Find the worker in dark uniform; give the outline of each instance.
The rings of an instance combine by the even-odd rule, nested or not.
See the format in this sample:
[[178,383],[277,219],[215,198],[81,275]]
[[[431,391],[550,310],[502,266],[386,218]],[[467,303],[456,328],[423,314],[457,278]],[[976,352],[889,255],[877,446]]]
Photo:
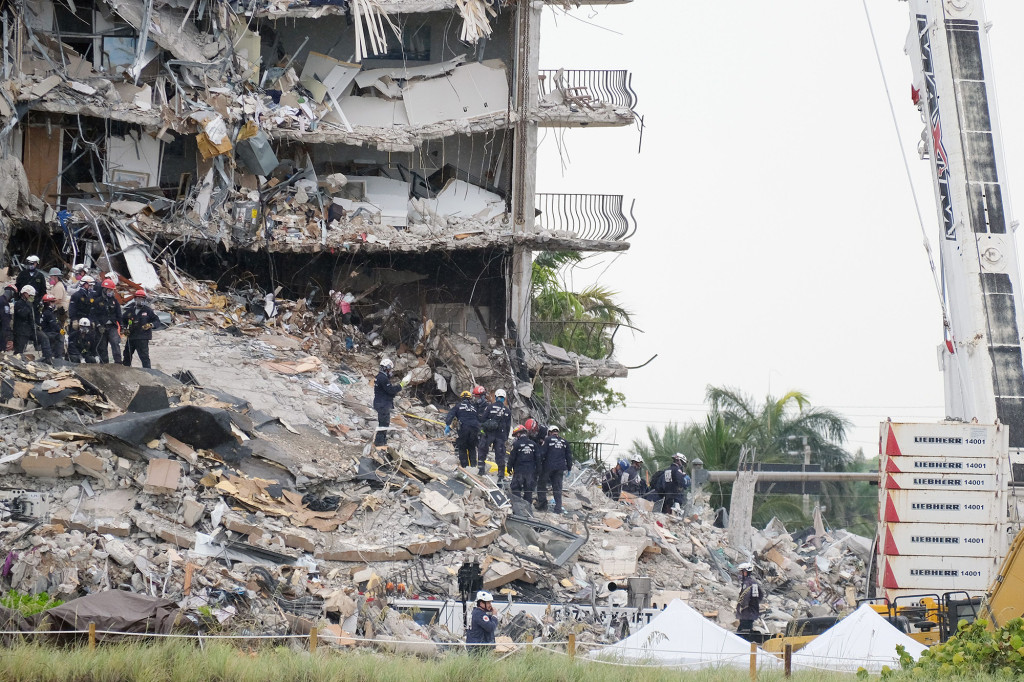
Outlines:
[[671,466],[663,472],[659,472],[655,482],[655,487],[658,493],[663,513],[670,513],[674,505],[678,504],[681,510],[685,508],[687,495],[691,482],[685,470],[687,459],[683,453],[674,453]]
[[[548,427],[532,418],[528,418],[524,423],[530,437],[538,447],[538,453],[548,434]],[[546,480],[539,468],[538,473],[536,487],[537,505],[542,500],[547,500],[548,494]]]
[[752,632],[754,622],[760,615],[761,587],[752,575],[753,567],[752,563],[742,563],[737,567],[741,576],[740,592],[735,613],[739,621],[737,633],[741,635]]
[[495,641],[495,632],[497,628],[497,619],[492,605],[493,597],[489,592],[479,591],[476,596],[476,605],[472,612],[470,628],[466,636],[466,643],[473,646],[469,647],[470,654],[484,654],[492,647],[482,645],[493,645]]
[[99,338],[88,317],[79,319],[68,334],[68,359],[75,364],[83,362],[93,364],[97,362],[97,349]]
[[[570,444],[560,436],[560,428],[556,425],[551,425],[548,429],[548,435],[539,449],[539,456],[541,463],[538,488],[546,489],[546,485],[550,483],[555,503],[554,513],[558,514],[562,513],[562,492],[563,476],[571,471],[573,462]],[[542,512],[547,510],[546,492],[544,497],[538,499],[537,509]]]
[[79,280],[78,289],[71,295],[69,306],[69,317],[72,321],[72,330],[77,326],[77,322],[83,318],[90,318],[93,306],[96,300],[96,296],[93,287],[95,281],[90,275],[85,275]]
[[153,336],[153,329],[158,322],[158,318],[154,310],[148,305],[146,290],[140,289],[135,292],[133,299],[123,308],[123,317],[125,324],[127,336],[123,354],[123,365],[131,366],[133,354],[137,353],[143,368],[151,368],[149,344]]
[[47,291],[46,275],[38,268],[40,260],[38,256],[31,255],[26,258],[26,266],[22,268],[17,277],[15,285],[19,293],[27,285],[31,285],[35,293],[32,299],[32,303],[36,310],[37,316],[42,307],[42,297]]
[[475,385],[472,390],[472,403],[478,414],[478,419],[482,424],[484,413],[490,404],[487,400],[486,389],[481,385]]
[[486,457],[493,446],[495,462],[498,470],[497,479],[499,483],[505,479],[506,447],[512,418],[511,411],[505,403],[507,393],[502,389],[498,389],[495,393],[495,402],[487,406],[484,411],[481,424],[483,435],[481,439],[479,450],[479,474],[484,475]]
[[43,298],[43,306],[40,319],[40,329],[47,338],[54,358],[62,359],[66,357],[64,338],[64,330],[59,320],[56,306],[57,298],[51,294],[45,294]]
[[40,330],[38,314],[34,302],[37,290],[31,285],[26,285],[21,288],[20,297],[14,304],[13,322],[14,344],[14,352],[20,354],[24,352],[28,343],[32,343],[36,350],[41,352],[45,362],[52,364],[52,356],[50,347],[47,337]]
[[0,298],[0,350],[7,351],[13,351],[13,316],[14,302],[17,297],[17,289],[11,284],[6,285]]
[[622,488],[622,475],[628,468],[628,462],[621,458],[604,476],[601,483],[602,491],[609,497],[615,501],[619,500],[620,495]]
[[451,423],[457,418],[459,422],[458,433],[455,443],[455,448],[461,467],[475,467],[477,453],[480,427],[476,409],[472,402],[472,394],[468,391],[463,391],[460,396],[460,400],[448,413],[445,420],[445,436],[449,435],[451,431]]
[[112,279],[104,279],[101,286],[102,294],[95,297],[89,317],[92,322],[99,340],[97,354],[101,363],[109,363],[111,355],[114,363],[120,364],[122,360],[120,344],[120,327],[122,320],[122,312],[121,307],[115,296],[116,284]]
[[536,482],[537,475],[541,464],[537,445],[529,436],[525,426],[517,425],[513,431],[513,442],[509,456],[507,465],[512,474],[510,490],[528,503],[532,503]]
[[631,466],[623,473],[621,490],[636,496],[641,497],[647,493],[648,487],[645,475],[643,460],[639,455],[634,455]]
[[394,407],[394,398],[404,387],[403,383],[391,384],[391,374],[393,370],[393,361],[388,358],[383,358],[380,363],[379,370],[374,383],[374,394],[373,407],[378,417],[378,426],[374,441],[375,446],[386,446],[390,421],[390,415]]

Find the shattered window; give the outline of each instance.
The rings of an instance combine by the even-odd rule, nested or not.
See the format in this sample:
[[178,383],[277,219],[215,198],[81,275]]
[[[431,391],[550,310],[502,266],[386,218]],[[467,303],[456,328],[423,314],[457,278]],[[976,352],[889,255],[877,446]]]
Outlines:
[[55,12],[54,12],[56,28],[62,34],[90,34],[94,33],[93,18],[93,3],[80,1],[74,4],[74,10],[65,2],[58,1],[54,3]]

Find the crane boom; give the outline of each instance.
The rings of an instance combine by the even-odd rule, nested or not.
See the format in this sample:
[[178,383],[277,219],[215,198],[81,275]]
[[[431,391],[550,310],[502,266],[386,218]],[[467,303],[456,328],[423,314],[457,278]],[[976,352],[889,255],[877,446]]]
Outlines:
[[920,151],[930,161],[940,226],[939,245],[944,292],[949,316],[946,342],[940,348],[944,377],[947,416],[1009,426],[1009,442],[1014,481],[1024,480],[1024,360],[1018,320],[1024,319],[1009,197],[1004,181],[1002,145],[989,66],[991,62],[983,0],[909,0],[911,24],[907,47],[914,71],[913,94],[926,124]]

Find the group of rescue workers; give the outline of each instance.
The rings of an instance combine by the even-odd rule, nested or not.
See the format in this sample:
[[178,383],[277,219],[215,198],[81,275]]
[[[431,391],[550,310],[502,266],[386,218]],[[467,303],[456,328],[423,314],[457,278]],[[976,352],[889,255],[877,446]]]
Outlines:
[[606,473],[602,481],[602,490],[609,498],[618,501],[623,491],[634,497],[646,499],[654,503],[654,511],[668,513],[676,506],[685,511],[688,493],[691,487],[691,477],[686,473],[687,457],[681,453],[674,453],[670,467],[655,472],[654,476],[649,476],[642,457],[634,453],[631,463],[622,458]]
[[[477,467],[479,475],[486,475],[487,459],[492,453],[499,485],[506,480],[506,472],[511,475],[509,486],[511,492],[541,511],[547,511],[549,486],[554,502],[553,513],[563,513],[563,479],[574,467],[571,446],[561,435],[558,425],[545,426],[531,417],[520,425],[512,426],[512,414],[504,389],[495,390],[493,402],[488,400],[486,389],[478,384],[470,391],[463,391],[458,402],[450,409],[444,420],[446,437],[451,434],[453,422],[458,422],[454,447],[461,467]],[[677,452],[670,468],[656,473],[653,483],[649,483],[640,458],[631,466],[621,459],[605,477],[601,487],[613,500],[618,500],[622,491],[650,499],[667,512],[676,505],[684,509],[691,478],[685,473],[686,457]],[[379,416],[374,445],[386,446],[395,396],[406,386],[406,379],[392,384],[393,361],[383,358],[374,383],[374,408]],[[512,439],[511,448],[506,450],[510,434]]]
[[[148,302],[145,290],[138,289],[122,309],[116,293],[117,275],[112,272],[105,275],[98,289],[93,289],[96,281],[83,264],[75,265],[69,278],[65,281],[59,268],[51,268],[45,276],[40,268],[38,255],[26,258],[14,284],[6,284],[0,299],[0,349],[22,354],[30,343],[42,356],[45,363],[53,364],[54,359],[67,360],[74,363],[106,363],[112,361],[129,367],[136,352],[144,368],[151,368],[149,344],[153,337],[153,331],[159,324],[159,318]],[[120,343],[122,334],[126,337],[123,355]]]

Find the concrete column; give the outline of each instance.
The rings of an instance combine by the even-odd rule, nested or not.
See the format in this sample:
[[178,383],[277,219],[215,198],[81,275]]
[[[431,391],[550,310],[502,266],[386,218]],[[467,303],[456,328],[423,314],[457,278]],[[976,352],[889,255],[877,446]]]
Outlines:
[[[536,111],[538,99],[537,79],[539,68],[540,31],[542,3],[529,0],[519,0],[516,12],[516,61],[514,67],[514,107],[517,119],[514,129],[512,183],[512,230],[514,237],[534,232],[538,127],[532,119],[532,112]],[[508,299],[509,317],[515,322],[521,339],[528,339],[530,334],[530,297],[532,253],[528,248],[514,245]]]

